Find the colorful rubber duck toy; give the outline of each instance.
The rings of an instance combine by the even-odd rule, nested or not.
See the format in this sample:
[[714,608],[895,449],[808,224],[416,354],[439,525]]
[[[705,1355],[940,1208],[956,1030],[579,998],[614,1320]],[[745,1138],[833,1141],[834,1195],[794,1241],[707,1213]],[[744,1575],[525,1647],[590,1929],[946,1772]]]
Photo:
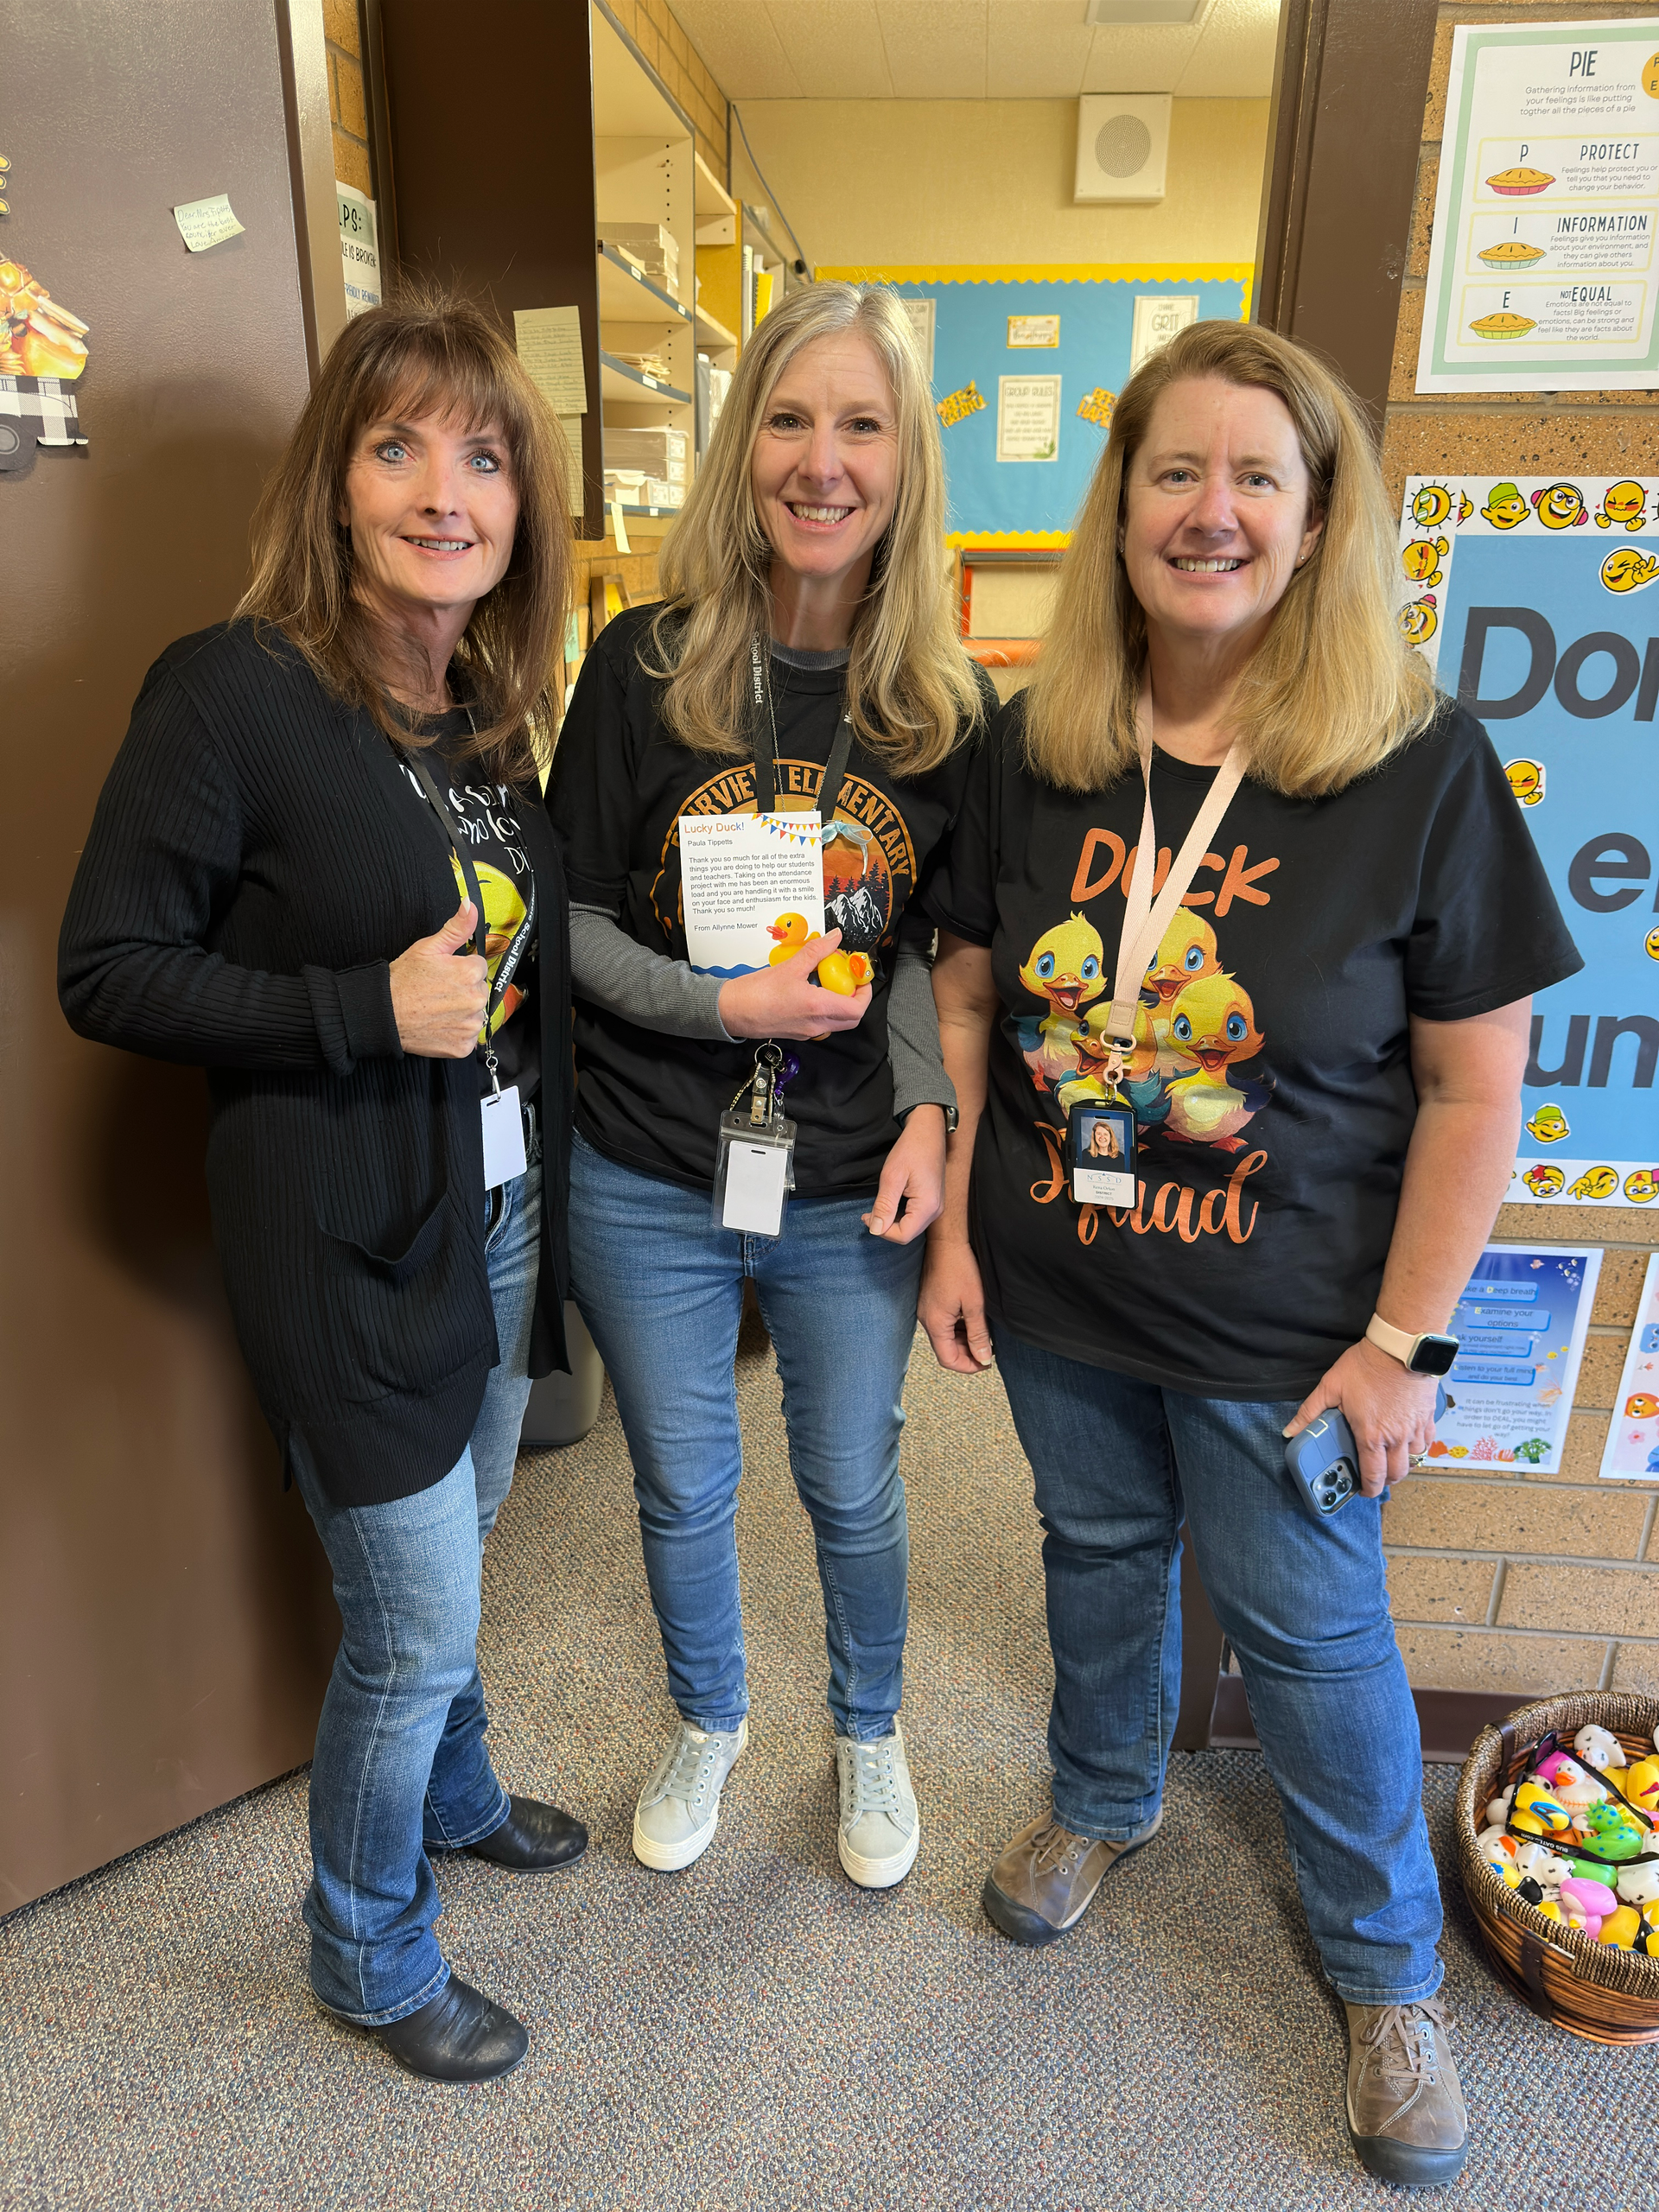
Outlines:
[[798,913],[789,912],[779,915],[772,925],[767,926],[766,934],[777,941],[768,955],[769,964],[778,964],[792,957],[808,940],[810,932],[806,918]]
[[1619,1901],[1614,1891],[1600,1880],[1571,1876],[1560,1885],[1560,1900],[1562,1914],[1570,1926],[1578,1927],[1593,1939],[1598,1937],[1603,1920],[1618,1910]]
[[1521,1783],[1516,1790],[1510,1821],[1529,1835],[1559,1834],[1573,1827],[1573,1817],[1544,1783],[1534,1777]]
[[1503,1827],[1509,1820],[1516,1792],[1516,1786],[1511,1784],[1491,1799],[1485,1808],[1485,1821],[1488,1826]]
[[1619,1905],[1611,1912],[1602,1918],[1598,1940],[1605,1944],[1627,1949],[1634,1948],[1637,1938],[1643,1931],[1643,1916],[1636,1908],[1627,1905]]
[[1649,1757],[1636,1760],[1617,1777],[1620,1790],[1627,1803],[1659,1816],[1659,1758]]
[[1630,1811],[1614,1801],[1589,1808],[1581,1822],[1586,1847],[1593,1851],[1599,1859],[1617,1863],[1640,1856],[1647,1847],[1649,1833]]
[[1562,1753],[1554,1753],[1540,1763],[1536,1770],[1537,1777],[1546,1783],[1556,1802],[1575,1820],[1592,1806],[1606,1801],[1610,1793],[1586,1769]]
[[1627,1766],[1626,1756],[1618,1738],[1611,1732],[1591,1723],[1580,1729],[1573,1739],[1573,1751],[1583,1764],[1599,1772]]
[[1620,1866],[1617,1878],[1617,1888],[1620,1901],[1643,1907],[1653,1906],[1659,1909],[1659,1859],[1648,1863]]

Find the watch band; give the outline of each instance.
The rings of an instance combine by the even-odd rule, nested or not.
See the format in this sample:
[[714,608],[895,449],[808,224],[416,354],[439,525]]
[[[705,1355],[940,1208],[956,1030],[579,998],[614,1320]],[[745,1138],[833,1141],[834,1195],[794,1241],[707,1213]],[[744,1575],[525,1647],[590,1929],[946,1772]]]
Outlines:
[[1408,1368],[1419,1339],[1418,1335],[1393,1326],[1374,1313],[1368,1323],[1364,1334],[1368,1340]]

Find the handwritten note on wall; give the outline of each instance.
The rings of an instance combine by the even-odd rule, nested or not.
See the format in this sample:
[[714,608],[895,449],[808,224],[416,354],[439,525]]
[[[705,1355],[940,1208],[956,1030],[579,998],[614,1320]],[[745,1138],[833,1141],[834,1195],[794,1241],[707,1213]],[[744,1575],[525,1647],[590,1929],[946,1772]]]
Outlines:
[[200,252],[244,232],[245,228],[236,218],[225,193],[209,198],[174,207],[173,213],[183,240],[190,252]]

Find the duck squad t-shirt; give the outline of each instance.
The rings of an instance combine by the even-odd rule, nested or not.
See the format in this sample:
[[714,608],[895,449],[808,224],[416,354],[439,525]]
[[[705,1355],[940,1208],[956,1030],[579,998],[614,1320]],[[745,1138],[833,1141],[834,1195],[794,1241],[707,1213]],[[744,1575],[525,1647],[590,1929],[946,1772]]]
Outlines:
[[[1417,1105],[1408,1056],[1408,1016],[1456,1022],[1523,998],[1582,966],[1491,745],[1479,723],[1448,702],[1426,734],[1334,798],[1290,801],[1246,780],[1231,803],[1147,974],[1128,1092],[1138,1116],[1134,1205],[1077,1205],[1069,1196],[1062,1152],[1068,1108],[1103,1097],[1103,1027],[1143,804],[1137,774],[1093,797],[1040,785],[1020,764],[1021,698],[1015,698],[978,752],[950,853],[924,903],[940,926],[989,950],[1002,1010],[974,1159],[972,1227],[991,1313],[1020,1338],[1065,1356],[1201,1395],[1255,1400],[1300,1398],[1364,1328],[1376,1303]],[[1160,885],[1216,772],[1154,751],[1152,785]]]
[[[632,610],[605,626],[586,659],[561,734],[548,791],[549,813],[564,846],[571,899],[617,914],[620,928],[639,942],[676,960],[686,959],[677,824],[681,814],[753,812],[756,801],[752,760],[709,760],[677,744],[661,726],[658,703],[663,686],[639,664],[654,607]],[[837,830],[823,846],[826,927],[841,927],[842,945],[874,959],[872,1004],[856,1029],[787,1046],[800,1065],[785,1102],[798,1127],[795,1185],[800,1197],[873,1192],[897,1133],[887,1052],[887,992],[898,924],[959,804],[969,756],[963,747],[931,775],[898,782],[861,745],[854,743],[836,806]],[[595,1147],[622,1164],[686,1185],[712,1185],[720,1116],[753,1076],[755,1045],[674,1036],[644,1027],[580,995],[575,1007],[579,1129]],[[814,810],[842,710],[843,671],[795,668],[773,656],[770,674],[777,734],[777,800],[780,810]]]

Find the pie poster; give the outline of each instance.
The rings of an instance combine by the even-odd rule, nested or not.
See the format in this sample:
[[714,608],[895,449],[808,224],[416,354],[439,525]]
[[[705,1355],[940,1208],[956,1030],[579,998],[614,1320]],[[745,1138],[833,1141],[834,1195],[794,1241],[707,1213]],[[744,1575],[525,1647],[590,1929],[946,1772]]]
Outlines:
[[1416,386],[1419,391],[1524,392],[1659,388],[1659,339],[1656,339],[1656,233],[1659,229],[1659,20],[1455,27]]
[[1659,811],[1655,801],[1659,733],[1659,475],[1624,478],[1415,478],[1407,483],[1399,551],[1402,628],[1452,693],[1487,727],[1586,968],[1535,996],[1523,1093],[1523,1124],[1509,1200],[1566,1206],[1655,1205],[1659,1195]]
[[685,815],[678,818],[683,919],[689,964],[698,972],[729,978],[760,970],[790,956],[825,929],[820,820],[816,813],[767,813]]
[[1649,1481],[1659,1477],[1659,1252],[1649,1256],[1617,1395],[1599,1473],[1605,1478],[1634,1478]]
[[1559,1472],[1602,1257],[1599,1248],[1537,1249],[1496,1243],[1485,1248],[1448,1325],[1459,1341],[1459,1352],[1444,1382],[1448,1402],[1427,1453],[1428,1459],[1522,1467],[1536,1474]]

